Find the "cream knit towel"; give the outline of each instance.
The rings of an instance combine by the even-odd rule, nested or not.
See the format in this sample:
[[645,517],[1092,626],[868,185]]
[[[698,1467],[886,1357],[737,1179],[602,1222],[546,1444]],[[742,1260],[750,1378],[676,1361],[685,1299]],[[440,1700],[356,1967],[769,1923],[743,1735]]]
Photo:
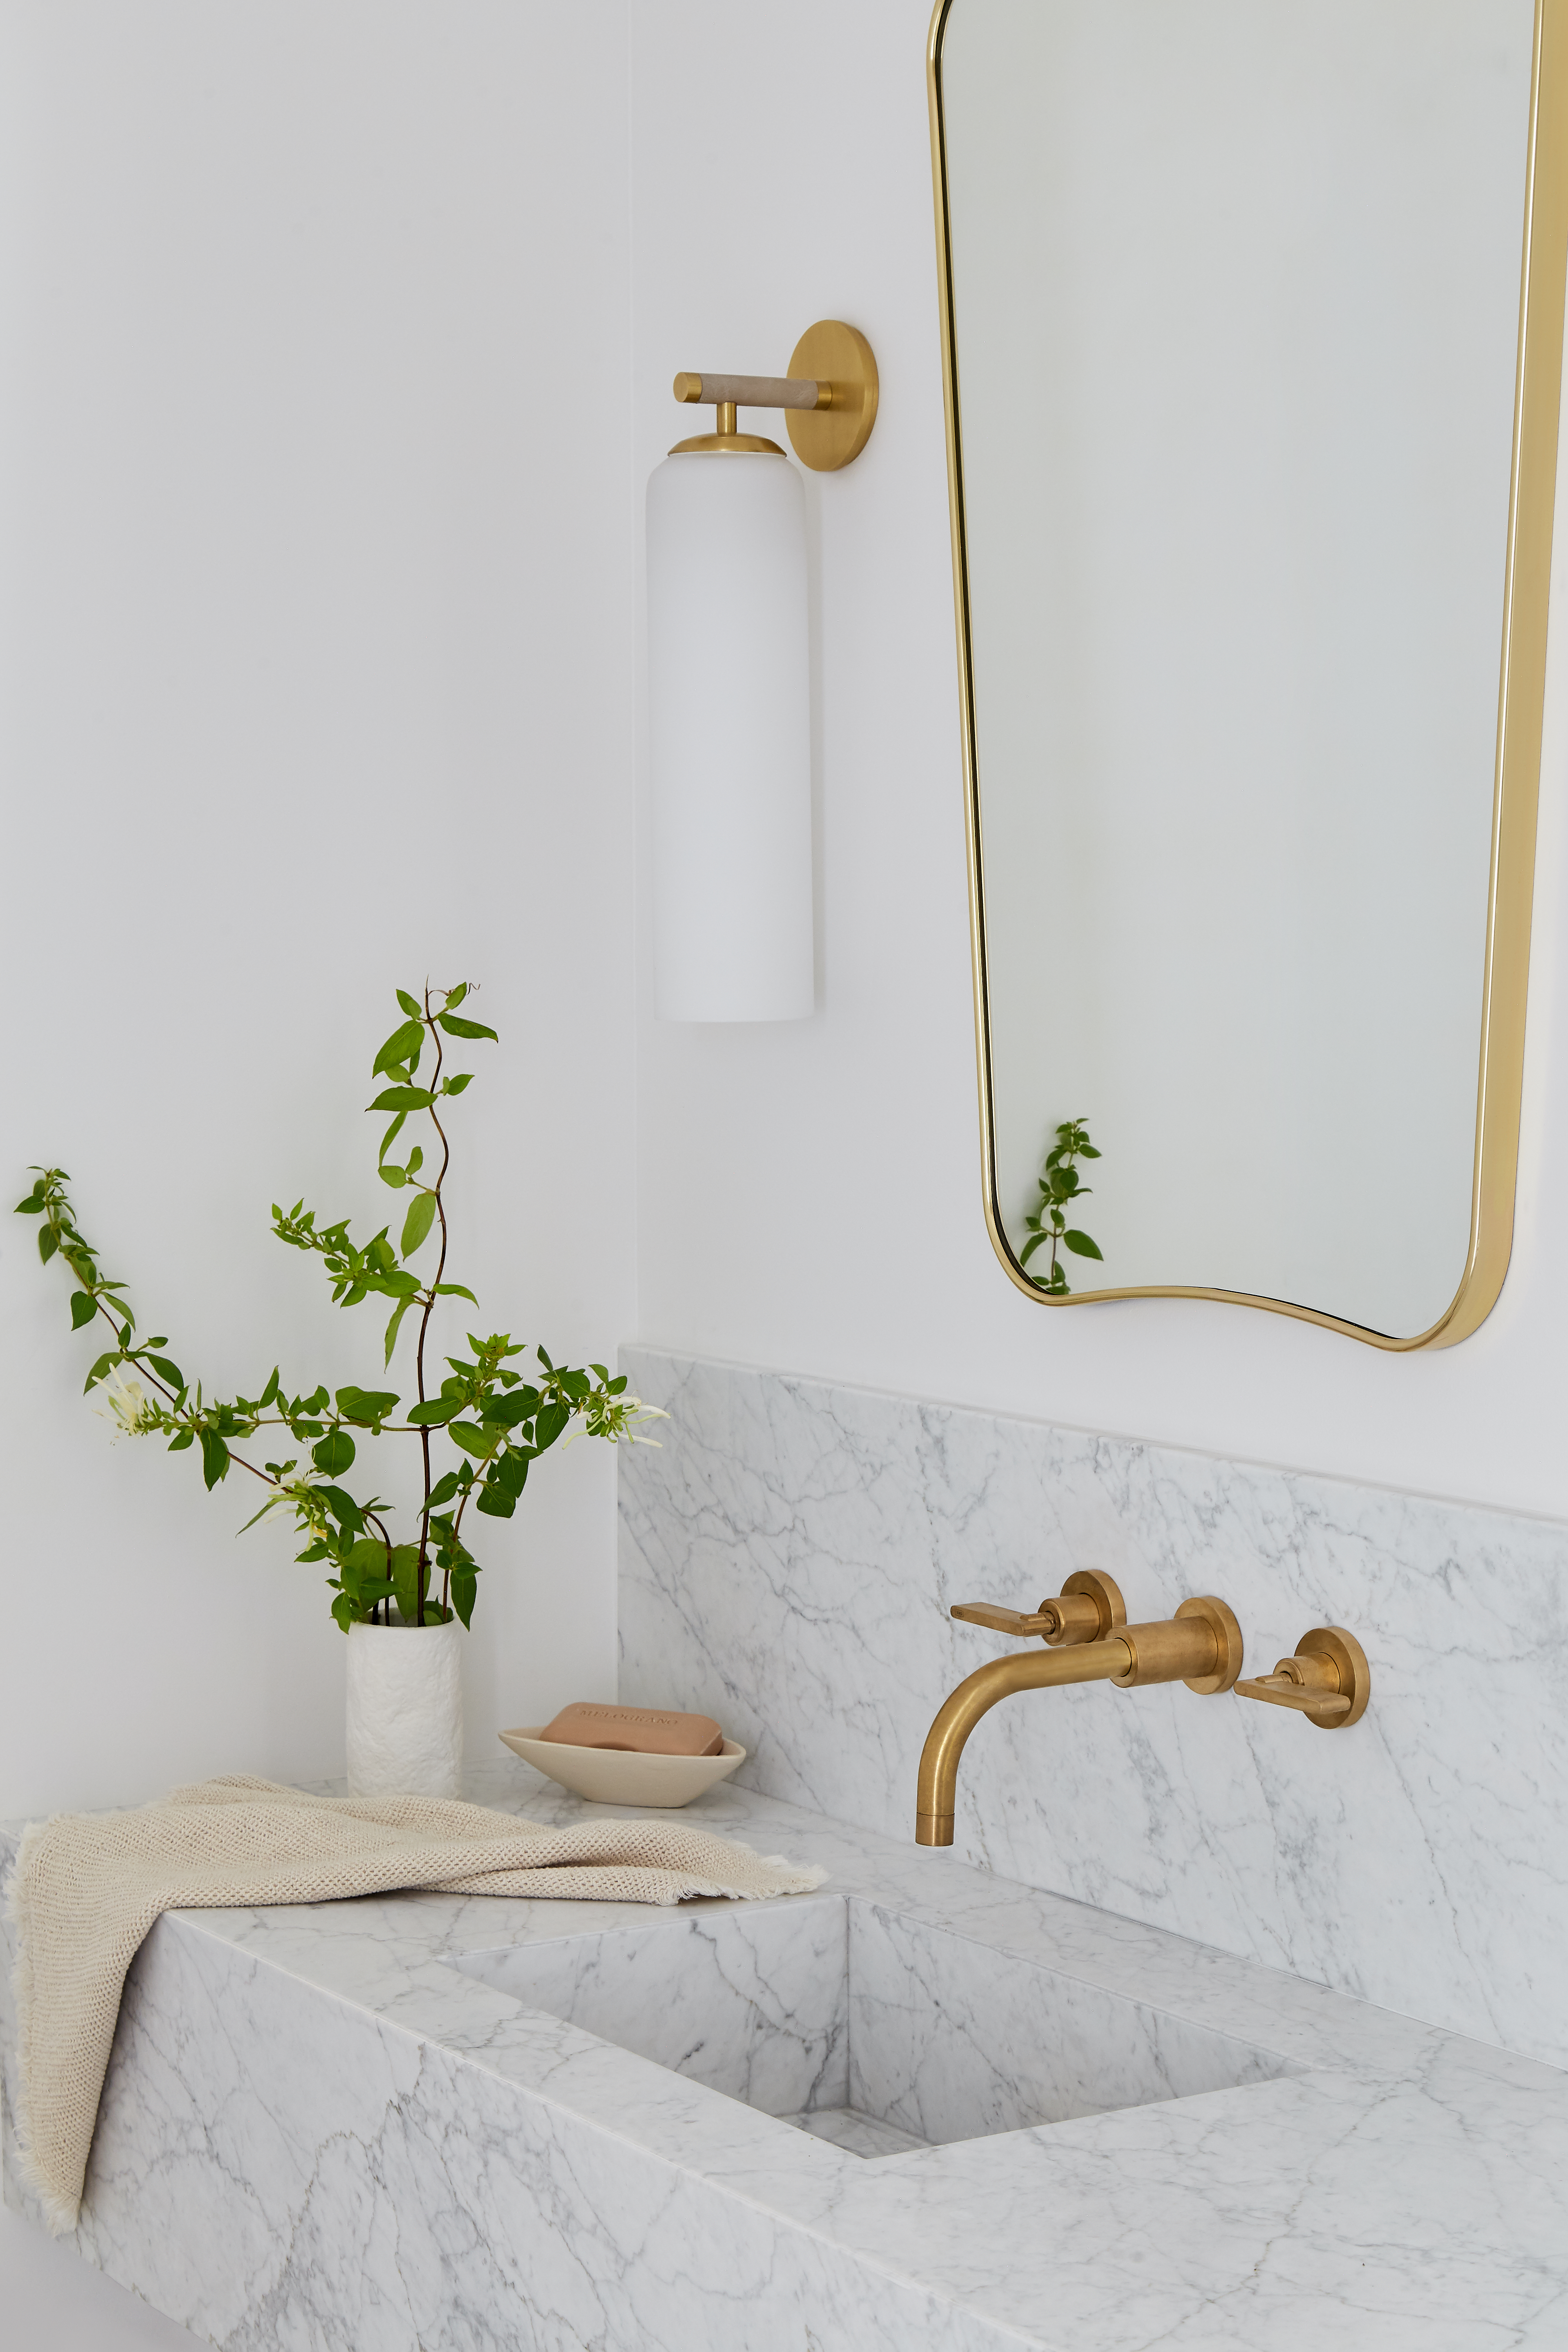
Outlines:
[[58,1815],[25,1832],[10,1892],[11,1915],[20,1934],[15,1971],[19,2052],[17,2155],[56,2233],[74,2228],[126,1972],[144,1937],[163,1910],[316,1903],[402,1889],[670,1905],[690,1896],[766,1897],[809,1891],[827,1874],[767,1856],[677,1820],[593,1820],[557,1832],[467,1802],[410,1798],[374,1801],[320,1799],[260,1780],[232,1776],[178,1789],[164,1801],[110,1815]]

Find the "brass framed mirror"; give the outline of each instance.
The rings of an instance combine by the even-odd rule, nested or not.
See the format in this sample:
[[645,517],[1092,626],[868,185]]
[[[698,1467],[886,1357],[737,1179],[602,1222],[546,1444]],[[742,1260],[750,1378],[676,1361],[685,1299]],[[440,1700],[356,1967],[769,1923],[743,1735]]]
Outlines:
[[1020,1290],[1049,1306],[1168,1295],[1269,1307],[1394,1350],[1452,1344],[1475,1329],[1498,1298],[1512,1244],[1568,243],[1568,0],[938,0],[928,57],[968,830],[985,1216],[1000,1261]]

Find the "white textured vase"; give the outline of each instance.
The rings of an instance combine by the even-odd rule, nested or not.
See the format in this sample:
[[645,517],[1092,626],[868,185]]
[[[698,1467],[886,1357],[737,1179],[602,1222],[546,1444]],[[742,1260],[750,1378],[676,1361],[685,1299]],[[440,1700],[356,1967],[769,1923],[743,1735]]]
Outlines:
[[347,1772],[350,1796],[376,1798],[405,1795],[456,1798],[462,1751],[461,1625],[456,1621],[421,1627],[354,1624],[349,1629],[347,1672]]

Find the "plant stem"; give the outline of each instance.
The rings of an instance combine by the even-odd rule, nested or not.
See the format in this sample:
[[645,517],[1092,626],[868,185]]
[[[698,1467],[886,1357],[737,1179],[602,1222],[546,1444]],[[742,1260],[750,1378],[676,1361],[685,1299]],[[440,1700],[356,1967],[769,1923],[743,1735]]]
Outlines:
[[[280,1486],[281,1482],[268,1472],[247,1462],[229,1448],[229,1459],[265,1483],[274,1486]],[[173,1406],[177,1404],[175,1394],[140,1360],[136,1369]],[[118,1339],[121,1327],[99,1298],[96,1302],[98,1311],[109,1322]],[[186,1424],[194,1429],[200,1425],[193,1421]]]
[[[416,1345],[416,1374],[417,1402],[426,1402],[425,1354],[428,1324],[435,1302],[437,1286],[442,1278],[447,1249],[447,1231],[441,1190],[449,1162],[449,1144],[435,1111],[443,1056],[442,1040],[430,1010],[430,991],[427,983],[425,992],[425,1022],[436,1048],[436,1062],[431,1081],[432,1102],[428,1113],[443,1145],[442,1162],[433,1188],[441,1235],[437,1264],[420,1321]],[[428,1559],[431,1478],[430,1431],[421,1424],[423,1489],[416,1586],[419,1625],[424,1623],[424,1588]],[[446,1607],[446,1581],[444,1578],[443,1603]]]

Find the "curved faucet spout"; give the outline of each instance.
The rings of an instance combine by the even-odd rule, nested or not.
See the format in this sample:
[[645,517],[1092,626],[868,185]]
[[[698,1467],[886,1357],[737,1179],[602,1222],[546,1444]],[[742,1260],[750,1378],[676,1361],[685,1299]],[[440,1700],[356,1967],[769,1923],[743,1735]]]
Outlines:
[[[952,1844],[957,1769],[968,1737],[981,1717],[1002,1699],[1020,1691],[1108,1680],[1123,1689],[1181,1680],[1200,1696],[1230,1691],[1240,1672],[1244,1649],[1240,1629],[1228,1605],[1212,1596],[1185,1599],[1170,1620],[1126,1625],[1117,1588],[1098,1571],[1080,1571],[1067,1589],[1100,1589],[1107,1603],[1100,1637],[1072,1640],[1058,1622],[1055,1647],[1002,1656],[979,1668],[950,1695],[930,1729],[920,1765],[916,1842],[931,1847]],[[1044,1603],[1035,1616],[1004,1625],[1003,1630],[1017,1630],[1062,1614],[1057,1603]],[[979,1622],[1012,1619],[1014,1613],[986,1608]],[[978,1604],[955,1607],[951,1614],[973,1621]]]
[[953,1690],[935,1717],[926,1740],[919,1769],[916,1843],[942,1847],[952,1844],[957,1769],[968,1737],[984,1714],[1006,1696],[1026,1690],[1119,1679],[1131,1674],[1137,1655],[1131,1644],[1113,1633],[1100,1640],[1071,1647],[1009,1654],[986,1663]]

